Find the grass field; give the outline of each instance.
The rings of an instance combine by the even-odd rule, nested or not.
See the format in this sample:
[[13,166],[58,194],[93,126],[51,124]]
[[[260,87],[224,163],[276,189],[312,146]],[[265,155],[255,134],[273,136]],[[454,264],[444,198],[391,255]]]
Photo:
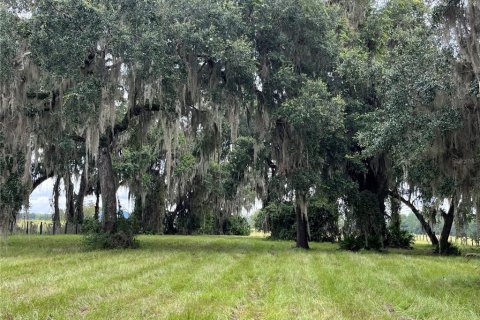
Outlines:
[[141,248],[136,250],[88,251],[83,250],[81,235],[52,236],[13,236],[8,241],[8,245],[0,248],[0,319],[255,319],[480,319],[480,260],[467,260],[462,257],[442,257],[430,256],[426,245],[418,245],[415,250],[391,250],[387,253],[362,252],[356,253],[339,251],[334,244],[312,244],[312,251],[293,249],[291,242],[273,242],[258,237],[180,236],[139,236]]

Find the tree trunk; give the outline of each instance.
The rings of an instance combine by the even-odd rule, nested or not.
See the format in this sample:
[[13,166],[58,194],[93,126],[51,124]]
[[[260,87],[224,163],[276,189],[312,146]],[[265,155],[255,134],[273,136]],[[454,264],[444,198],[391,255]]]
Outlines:
[[4,219],[0,218],[0,248],[2,245],[6,245],[7,241],[8,231],[8,219]]
[[225,231],[224,228],[225,220],[225,216],[223,211],[221,210],[219,210],[218,217],[218,226],[217,233],[220,235],[224,235]]
[[113,170],[111,157],[109,149],[106,147],[100,147],[98,168],[98,172],[100,183],[102,201],[103,215],[103,230],[110,233],[114,232],[117,212],[116,211],[116,196],[117,184]]
[[369,224],[367,232],[367,238],[371,236],[378,237],[383,248],[384,244],[384,240],[386,235],[385,206],[385,203],[388,193],[386,170],[385,156],[382,154],[377,157],[366,160],[365,163],[367,169],[366,173],[353,170],[350,174],[354,180],[358,181],[359,191],[361,193],[367,191],[375,195],[377,203],[375,204],[376,208],[372,208],[369,219]]
[[60,213],[59,206],[60,186],[60,181],[61,179],[59,175],[55,180],[54,186],[53,189],[53,197],[54,213],[52,219],[52,220],[54,224],[54,230],[60,226]]
[[99,220],[99,211],[100,193],[100,182],[98,177],[97,176],[97,181],[95,191],[96,200],[95,205],[94,219],[97,221]]
[[165,181],[165,175],[160,175],[155,177],[154,185],[152,189],[148,192],[144,198],[140,197],[137,197],[136,202],[139,201],[141,213],[142,226],[144,230],[152,232],[158,234],[164,234],[164,226],[163,222],[165,215],[165,194],[166,190]]
[[296,247],[305,249],[309,249],[308,240],[309,231],[308,224],[307,206],[306,195],[305,193],[300,191],[296,191],[295,197],[296,207],[295,211],[296,211],[297,234],[296,243]]
[[66,201],[66,220],[73,223],[75,220],[75,204],[74,187],[73,183],[72,183],[70,174],[67,174],[64,178],[65,191]]
[[439,242],[434,232],[431,228],[430,226],[423,216],[419,211],[411,202],[406,199],[405,199],[398,194],[390,191],[389,193],[391,196],[396,198],[402,202],[410,208],[422,226],[423,230],[425,231],[431,242],[434,247],[438,248],[439,246]]
[[16,219],[14,216],[10,221],[10,231],[9,229],[10,234],[14,234],[13,233],[16,223]]
[[480,243],[480,200],[476,200],[476,236],[475,241],[478,246]]
[[441,233],[439,247],[439,253],[442,254],[446,253],[448,249],[449,245],[448,240],[452,227],[454,221],[455,203],[455,197],[452,197],[450,205],[448,212],[443,212],[442,210],[442,215],[444,222],[444,224]]
[[401,203],[399,199],[394,197],[390,197],[391,207],[391,218],[390,225],[391,229],[395,231],[395,232],[399,232],[401,228],[401,219],[400,217]]
[[84,209],[83,204],[86,190],[87,186],[86,170],[84,168],[81,176],[79,190],[78,194],[76,195],[75,208],[75,222],[82,223],[84,219]]

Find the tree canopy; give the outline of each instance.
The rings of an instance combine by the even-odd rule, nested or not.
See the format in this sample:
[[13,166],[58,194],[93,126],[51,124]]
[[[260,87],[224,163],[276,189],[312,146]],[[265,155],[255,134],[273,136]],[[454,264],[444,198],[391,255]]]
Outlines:
[[[294,209],[297,247],[308,248],[308,240],[322,228],[307,212],[335,218],[341,225],[336,237],[361,241],[363,247],[379,248],[400,243],[400,202],[410,207],[441,253],[449,251],[448,237],[454,221],[460,225],[467,215],[475,215],[480,228],[478,213],[480,130],[480,6],[476,0],[440,1],[433,3],[418,0],[360,1],[279,0],[217,1],[50,0],[34,1],[3,1],[0,5],[0,123],[0,226],[4,235],[33,189],[47,178],[55,177],[54,197],[58,198],[58,182],[65,180],[67,202],[66,217],[71,221],[83,222],[83,202],[86,194],[101,196],[103,208],[95,211],[105,233],[118,231],[116,191],[120,185],[129,187],[140,231],[159,233],[229,232],[242,224],[234,218],[260,198],[265,222],[281,211],[288,215]],[[444,220],[439,243],[431,227],[437,216]]]

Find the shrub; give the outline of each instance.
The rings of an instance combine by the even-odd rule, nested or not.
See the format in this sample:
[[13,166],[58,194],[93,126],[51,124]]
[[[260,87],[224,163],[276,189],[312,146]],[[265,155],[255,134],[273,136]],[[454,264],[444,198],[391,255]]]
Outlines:
[[318,242],[327,241],[332,242],[336,241],[339,235],[338,220],[338,215],[336,211],[337,210],[333,210],[326,205],[320,201],[314,201],[308,208],[308,215],[310,226],[310,240],[313,241],[320,241]]
[[253,226],[257,231],[266,232],[270,232],[270,222],[268,218],[269,218],[267,213],[266,210],[261,209],[256,212],[255,213],[252,217],[253,222]]
[[296,220],[295,211],[293,206],[289,201],[284,203],[273,203],[268,206],[264,209],[269,218],[267,218],[270,222],[271,238],[277,240],[294,240],[296,237]]
[[101,232],[102,227],[100,222],[92,217],[89,217],[85,218],[82,224],[82,233],[85,234],[97,233]]
[[[165,234],[179,234],[188,235],[200,233],[199,232],[202,222],[199,216],[190,211],[184,210],[178,211],[167,211],[164,218]],[[207,230],[209,228],[204,228]]]
[[[446,248],[443,249],[441,253],[442,255],[457,256],[461,255],[461,250],[455,245],[450,242],[448,242]],[[439,253],[439,248],[434,249],[434,253]]]
[[358,251],[365,247],[364,237],[360,236],[349,235],[344,237],[344,239],[340,241],[339,246],[340,244],[340,249],[352,251]]
[[123,231],[116,231],[118,232],[111,233],[103,232],[86,234],[85,239],[85,244],[88,249],[116,249],[137,248],[138,244],[134,236],[130,234]]
[[88,249],[96,249],[137,248],[138,244],[135,238],[136,221],[132,216],[130,219],[124,218],[123,214],[119,213],[117,217],[117,221],[115,225],[113,233],[104,232],[99,221],[90,218],[85,220],[82,230],[85,235],[85,244]]
[[409,249],[413,248],[413,245],[415,241],[414,235],[409,232],[405,230],[400,230],[391,226],[388,229],[387,239],[386,243],[389,247],[396,248],[400,248]]
[[200,226],[198,230],[199,235],[200,234],[215,234],[216,228],[216,218],[212,212],[210,211],[204,211],[200,218]]
[[175,212],[176,211],[166,213],[164,222],[166,234],[219,234],[221,229],[225,235],[250,235],[250,227],[247,219],[243,217],[235,215],[231,216],[227,216],[221,221],[212,211],[206,210],[205,211],[195,213],[183,211]]
[[225,220],[225,224],[224,228],[225,234],[236,235],[248,236],[250,233],[250,227],[247,219],[244,217],[236,215],[234,215],[229,217]]
[[[271,239],[282,240],[295,240],[296,236],[296,216],[294,204],[288,201],[283,203],[272,203],[257,213],[254,218],[255,228],[261,231],[271,231]],[[310,230],[310,241],[335,241],[338,237],[339,232],[338,225],[338,215],[333,211],[319,201],[314,201],[308,207],[308,215]]]
[[367,240],[367,242],[364,247],[368,250],[372,249],[377,251],[381,250],[383,246],[383,242],[381,238],[375,235],[368,235]]

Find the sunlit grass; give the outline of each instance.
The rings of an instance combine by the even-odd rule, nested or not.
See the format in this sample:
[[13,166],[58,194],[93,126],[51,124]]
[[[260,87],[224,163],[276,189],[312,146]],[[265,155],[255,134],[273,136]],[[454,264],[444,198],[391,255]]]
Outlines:
[[305,251],[292,248],[292,242],[269,241],[260,237],[176,236],[139,236],[141,248],[136,250],[84,251],[81,236],[59,235],[54,236],[15,236],[10,238],[8,246],[0,249],[0,319],[197,319],[458,319],[480,319],[480,261],[461,257],[439,257],[430,255],[427,245],[420,245],[414,250],[392,250],[387,253],[364,252],[356,253],[339,251],[336,244],[312,244],[312,250]]

